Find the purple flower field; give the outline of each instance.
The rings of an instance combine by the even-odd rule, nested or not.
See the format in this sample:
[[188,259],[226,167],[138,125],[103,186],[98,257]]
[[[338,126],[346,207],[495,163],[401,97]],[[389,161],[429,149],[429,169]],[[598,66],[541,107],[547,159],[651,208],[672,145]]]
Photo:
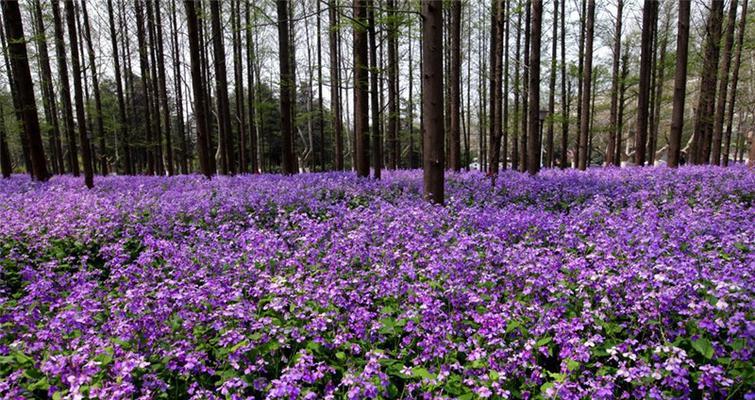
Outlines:
[[493,190],[489,180],[477,173],[447,174],[447,206],[432,206],[421,199],[422,171],[388,172],[382,181],[360,180],[348,173],[203,178],[119,177],[98,178],[94,190],[84,189],[80,179],[56,177],[44,185],[19,176],[0,182],[0,396],[8,398],[225,398],[236,399],[403,398],[428,399],[525,398],[601,399],[624,398],[755,398],[753,351],[755,340],[755,172],[745,168],[690,167],[677,170],[662,168],[593,169],[587,172],[547,170],[536,177],[504,171]]

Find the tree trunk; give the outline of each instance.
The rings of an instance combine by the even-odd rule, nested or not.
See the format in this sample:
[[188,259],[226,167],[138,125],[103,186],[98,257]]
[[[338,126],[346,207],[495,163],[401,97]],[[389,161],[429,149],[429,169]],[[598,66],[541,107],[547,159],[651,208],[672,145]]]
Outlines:
[[180,141],[180,157],[178,160],[178,165],[182,174],[189,174],[189,159],[188,142],[184,123],[183,102],[183,95],[181,67],[181,58],[178,37],[178,29],[176,13],[176,5],[175,0],[171,0],[171,48],[173,64],[173,75],[175,96],[176,120],[176,132]]
[[652,120],[651,134],[648,143],[648,161],[651,166],[655,163],[655,155],[657,148],[658,139],[660,127],[660,119],[661,109],[663,102],[663,89],[665,80],[667,47],[671,17],[669,10],[665,16],[663,35],[660,39],[660,44],[658,45],[660,53],[658,61],[655,83],[655,96]]
[[171,176],[175,174],[174,160],[172,140],[171,120],[170,109],[168,103],[167,81],[165,69],[163,35],[162,21],[159,2],[155,2],[154,5],[155,18],[156,22],[157,62],[159,90],[159,97],[163,114],[166,144],[166,152],[165,156],[168,175]]
[[194,98],[194,110],[197,134],[197,144],[200,167],[202,173],[209,179],[212,174],[210,169],[209,156],[209,150],[207,144],[207,138],[208,132],[205,101],[205,94],[202,82],[201,63],[199,40],[199,30],[197,16],[197,12],[194,0],[185,0],[184,4],[187,17],[187,29],[189,38],[190,52],[190,60],[192,83]]
[[527,170],[532,175],[539,173],[541,162],[541,128],[542,122],[539,118],[540,111],[540,69],[541,47],[542,21],[543,8],[541,0],[532,0],[531,4],[532,10],[531,32],[530,37],[531,41],[530,48],[531,55],[529,65],[529,112],[528,145],[527,143],[528,155]]
[[578,168],[580,164],[581,148],[581,142],[582,138],[580,129],[581,129],[582,114],[584,110],[583,107],[583,94],[584,82],[583,75],[585,56],[584,57],[585,45],[585,38],[587,7],[587,0],[581,0],[580,27],[578,54],[578,66],[577,75],[578,79],[577,86],[577,105],[576,116],[577,122],[579,125],[575,140],[574,161],[574,166]]
[[570,115],[569,111],[570,95],[570,91],[567,93],[567,82],[568,78],[566,70],[566,26],[565,22],[566,18],[565,7],[566,0],[562,0],[561,3],[561,86],[561,101],[562,109],[561,116],[562,120],[561,151],[560,166],[562,169],[567,168],[568,158],[568,136]]
[[626,94],[628,74],[629,52],[627,50],[622,57],[622,68],[619,91],[619,105],[616,144],[616,150],[615,159],[620,165],[622,152],[622,145],[624,126],[624,119],[626,98]]
[[621,45],[623,0],[617,0],[617,10],[614,36],[612,74],[611,95],[608,144],[606,151],[606,165],[611,165],[620,166],[620,161],[615,158],[617,142],[616,138],[618,134],[618,98],[620,74]]
[[232,173],[233,169],[232,164],[232,154],[230,142],[231,133],[229,104],[228,97],[228,87],[223,38],[223,33],[220,20],[220,12],[221,2],[210,1],[211,13],[211,24],[213,39],[214,58],[217,104],[219,136],[219,148],[221,168],[221,172],[224,174]]
[[164,175],[165,171],[163,159],[163,134],[160,109],[160,97],[159,78],[157,66],[158,62],[157,51],[155,20],[152,1],[145,1],[146,5],[147,27],[149,59],[150,77],[149,85],[151,92],[150,98],[151,104],[150,106],[153,113],[153,125],[154,129],[150,145],[154,154],[155,170],[158,175]]
[[554,0],[554,6],[553,13],[554,17],[553,24],[553,30],[551,60],[549,97],[548,120],[548,129],[546,139],[544,165],[549,168],[553,167],[555,162],[554,157],[554,131],[555,99],[557,68],[558,21],[559,11],[559,5],[558,0]]
[[514,87],[513,91],[514,99],[514,114],[512,124],[514,131],[512,138],[512,147],[511,151],[512,165],[513,170],[521,170],[520,149],[521,127],[519,123],[520,119],[520,100],[521,88],[520,71],[522,70],[520,60],[521,60],[522,26],[522,10],[517,10],[517,34],[515,50]]
[[[113,4],[112,0],[108,0],[107,5],[111,40],[111,44],[113,55],[113,61],[116,84],[116,92],[118,104],[118,133],[116,135],[116,152],[118,152],[118,141],[121,144],[124,157],[128,158],[128,141],[127,137],[128,133],[124,95],[118,52],[118,48],[114,15]],[[122,169],[128,174],[131,174],[130,167],[130,162],[126,162]],[[118,157],[116,157],[116,170],[118,167]]]
[[502,79],[503,37],[503,0],[493,0],[491,10],[490,61],[490,95],[491,99],[490,103],[488,152],[489,157],[488,173],[494,180],[499,171],[500,155],[500,148],[499,141],[501,136],[502,116],[502,89],[501,85]]
[[2,174],[3,178],[7,179],[11,177],[12,171],[12,163],[7,140],[6,135],[6,128],[4,116],[4,110],[0,103],[0,171]]
[[335,150],[334,161],[335,159],[335,170],[340,171],[344,170],[343,159],[343,129],[341,112],[340,89],[341,84],[340,79],[338,35],[338,28],[336,4],[336,0],[330,0],[329,5],[329,36],[331,93],[331,110],[333,117],[332,123],[334,132]]
[[579,159],[578,168],[584,171],[589,164],[588,155],[588,141],[590,133],[590,102],[592,83],[593,46],[594,34],[595,0],[588,0],[585,28],[585,41],[584,60],[582,80],[583,87],[582,92],[581,103],[579,153]]
[[674,82],[673,106],[669,139],[668,166],[674,168],[679,167],[682,135],[683,130],[685,98],[686,94],[687,74],[688,47],[690,23],[689,22],[690,16],[691,0],[681,0],[679,4],[677,32],[676,59]]
[[741,61],[742,48],[744,44],[744,35],[746,27],[747,15],[748,1],[744,1],[742,7],[742,13],[740,18],[737,36],[737,46],[731,81],[732,88],[729,94],[727,119],[722,161],[722,166],[728,166],[732,131],[732,127],[737,91]]
[[398,169],[399,164],[400,150],[399,133],[399,121],[398,56],[398,49],[396,15],[396,7],[395,0],[387,0],[387,28],[388,62],[387,68],[388,80],[388,128],[389,162],[388,169]]
[[154,175],[156,168],[153,147],[153,125],[151,97],[149,90],[152,79],[149,69],[147,42],[145,36],[144,15],[141,0],[136,0],[135,3],[137,31],[137,37],[140,63],[142,86],[142,92],[144,99],[144,119],[145,133],[147,174]]
[[325,171],[326,167],[325,159],[326,155],[325,146],[325,121],[323,103],[323,87],[322,64],[322,46],[321,23],[321,2],[317,0],[317,17],[316,21],[317,51],[317,59],[318,91],[318,106],[319,146],[319,155],[320,171]]
[[455,1],[452,3],[450,28],[451,53],[450,68],[450,128],[451,141],[450,142],[450,168],[457,172],[461,170],[461,141],[460,118],[460,97],[461,89],[460,85],[461,63],[461,21],[462,1]]
[[70,87],[68,75],[68,65],[66,55],[63,25],[58,1],[51,1],[55,31],[55,39],[58,68],[57,74],[60,80],[60,94],[63,105],[63,116],[65,132],[65,136],[67,140],[67,145],[69,170],[73,173],[74,176],[79,176],[79,169],[78,150],[76,140],[72,105],[70,95]]
[[367,134],[369,127],[368,80],[368,54],[366,10],[366,0],[355,0],[353,9],[354,17],[354,37],[353,41],[354,51],[354,102],[356,169],[358,177],[369,177],[368,139]]
[[652,64],[652,36],[658,13],[658,2],[651,0],[645,0],[643,10],[640,63],[639,84],[637,115],[637,129],[635,137],[635,163],[639,166],[644,166],[646,159],[646,144],[648,132],[648,125],[650,113],[649,106],[649,99],[651,90],[650,83]]
[[422,104],[424,125],[423,136],[423,169],[424,197],[432,203],[443,204],[444,200],[444,158],[443,103],[443,62],[442,3],[429,0],[422,0],[422,63],[423,97]]
[[522,96],[521,131],[520,134],[520,163],[519,168],[520,172],[526,171],[528,166],[528,140],[529,90],[530,54],[530,37],[531,15],[531,1],[527,1],[525,17],[524,44],[522,51],[523,53]]
[[102,106],[99,83],[99,79],[96,67],[96,58],[92,41],[88,12],[86,6],[86,0],[81,1],[84,29],[84,37],[86,41],[91,71],[95,104],[95,120],[100,151],[99,157],[100,159],[100,173],[105,177],[108,173],[108,162],[105,149],[105,136],[102,112]]
[[718,166],[721,162],[721,147],[723,139],[723,132],[727,98],[727,92],[729,81],[729,75],[733,48],[737,9],[737,0],[731,0],[727,20],[727,29],[724,38],[724,45],[718,74],[719,78],[718,101],[716,105],[714,117],[713,133],[711,147],[711,163]]
[[368,16],[369,51],[370,65],[370,97],[372,120],[372,146],[373,174],[375,179],[381,179],[382,159],[382,141],[380,123],[381,119],[380,110],[378,99],[379,95],[378,90],[378,82],[381,78],[378,70],[382,67],[378,64],[376,37],[375,14],[374,0],[367,0]]
[[719,60],[724,0],[712,0],[706,28],[706,38],[700,84],[700,95],[695,113],[690,161],[694,164],[703,164],[708,162],[708,158],[713,128],[717,77],[717,69]]
[[29,148],[29,157],[31,165],[31,172],[34,179],[45,182],[49,177],[40,130],[34,94],[33,84],[30,71],[20,10],[17,2],[2,2],[2,9],[5,22],[5,30],[8,40],[8,52],[11,63],[10,75],[15,83],[16,87],[17,102],[20,106],[20,123]]
[[81,69],[79,56],[78,41],[76,30],[76,18],[74,5],[73,1],[64,1],[71,53],[71,60],[73,75],[74,93],[79,134],[79,141],[81,145],[82,160],[84,167],[85,183],[88,188],[93,188],[93,169],[90,144],[86,129],[86,120],[83,97],[81,74]]
[[243,81],[244,80],[243,73],[241,34],[240,3],[235,2],[231,2],[232,41],[234,69],[235,101],[235,108],[236,114],[234,119],[236,123],[238,135],[238,160],[240,173],[246,173],[247,171],[246,117]]
[[280,86],[281,133],[283,141],[282,153],[283,165],[283,173],[287,175],[296,174],[297,172],[293,139],[292,114],[292,101],[291,97],[292,91],[291,87],[294,83],[294,78],[291,66],[288,0],[277,0],[278,31],[279,45]]

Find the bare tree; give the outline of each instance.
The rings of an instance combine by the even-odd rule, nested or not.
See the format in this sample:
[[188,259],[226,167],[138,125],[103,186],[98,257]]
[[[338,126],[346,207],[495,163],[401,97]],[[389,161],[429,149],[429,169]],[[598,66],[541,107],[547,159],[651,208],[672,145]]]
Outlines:
[[640,166],[644,166],[646,159],[646,144],[648,132],[648,125],[650,113],[649,106],[649,99],[651,90],[652,48],[652,36],[658,13],[658,2],[653,0],[645,0],[643,8],[641,47],[637,117],[637,130],[635,138],[635,163]]
[[668,166],[674,168],[678,167],[680,159],[680,152],[684,118],[684,107],[686,92],[689,31],[690,25],[689,26],[691,0],[681,0],[679,4],[677,30],[676,65],[674,81],[674,88],[673,105],[669,141]]
[[443,36],[442,3],[430,0],[422,0],[422,64],[423,96],[422,102],[423,116],[423,178],[424,196],[428,201],[438,204],[444,204],[444,157],[443,102]]
[[744,1],[742,5],[742,13],[740,17],[737,38],[737,46],[732,75],[732,87],[729,92],[728,109],[722,161],[722,166],[728,166],[732,131],[732,126],[738,85],[742,51],[744,43],[744,36],[746,27],[748,2]]
[[354,52],[354,102],[356,169],[358,177],[369,177],[368,141],[367,134],[369,127],[368,80],[368,62],[367,17],[367,7],[366,0],[355,0],[353,8],[354,30],[353,48]]
[[529,107],[528,150],[527,171],[533,175],[539,172],[541,165],[541,141],[539,129],[540,125],[539,112],[540,114],[540,90],[539,86],[540,80],[541,38],[542,30],[542,22],[543,6],[541,0],[531,0],[532,9],[530,58],[529,69]]
[[287,0],[277,0],[278,29],[279,49],[280,79],[281,132],[283,140],[283,173],[288,175],[297,173],[297,163],[295,158],[295,154],[293,136],[293,128],[292,87],[294,84],[294,75],[291,66],[290,41],[289,30],[289,12],[288,8],[289,4]]
[[584,66],[582,80],[581,115],[580,123],[579,158],[578,169],[585,170],[589,164],[588,153],[590,130],[590,112],[589,112],[592,81],[593,45],[594,35],[595,0],[588,0],[584,38],[585,36]]
[[616,151],[618,130],[618,94],[619,90],[621,49],[622,21],[623,8],[624,4],[623,0],[617,0],[617,8],[616,21],[614,35],[611,94],[610,113],[610,123],[608,141],[606,152],[606,165],[612,165],[619,166],[621,161],[615,158]]
[[205,94],[202,82],[201,63],[199,39],[199,29],[197,17],[197,13],[194,0],[185,0],[184,3],[187,19],[187,29],[189,38],[190,54],[190,60],[192,83],[194,98],[194,113],[196,124],[198,153],[201,172],[209,179],[212,175],[209,160],[209,150],[207,144],[207,139],[208,131],[205,101]]

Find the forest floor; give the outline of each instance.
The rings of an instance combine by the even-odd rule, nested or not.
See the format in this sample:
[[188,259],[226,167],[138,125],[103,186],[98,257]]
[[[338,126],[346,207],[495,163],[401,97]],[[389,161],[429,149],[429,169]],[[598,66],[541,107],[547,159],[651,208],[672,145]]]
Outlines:
[[434,398],[663,398],[755,396],[753,381],[755,258],[755,172],[744,168],[690,167],[674,170],[663,168],[592,169],[587,172],[546,170],[536,177],[504,171],[494,187],[479,173],[447,174],[447,205],[432,206],[421,199],[421,171],[386,172],[382,181],[361,180],[348,173],[304,174],[292,177],[266,175],[234,177],[97,177],[94,190],[84,189],[80,178],[57,177],[42,185],[19,175],[0,182],[0,396],[50,398]]

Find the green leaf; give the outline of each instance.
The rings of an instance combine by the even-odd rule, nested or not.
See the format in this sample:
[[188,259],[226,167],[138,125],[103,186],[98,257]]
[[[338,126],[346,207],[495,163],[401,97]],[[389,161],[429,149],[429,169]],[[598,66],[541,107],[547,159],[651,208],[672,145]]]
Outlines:
[[346,358],[346,354],[344,352],[340,351],[335,353],[336,358],[340,360],[344,360]]
[[552,339],[549,335],[538,340],[536,344],[539,347],[544,346],[548,344],[552,341]]
[[704,338],[699,339],[692,342],[692,347],[707,359],[711,359],[714,354],[714,350],[712,345],[710,341]]
[[489,378],[493,381],[498,381],[498,380],[500,376],[498,372],[494,370],[490,370],[488,374]]
[[569,371],[573,371],[577,370],[580,366],[581,365],[580,362],[570,359],[568,359],[567,362],[567,369],[568,367]]
[[425,379],[434,379],[434,375],[430,373],[427,369],[420,367],[416,367],[412,368],[412,376],[417,377]]
[[62,398],[62,392],[58,391],[54,392],[52,398],[54,400],[61,400]]

